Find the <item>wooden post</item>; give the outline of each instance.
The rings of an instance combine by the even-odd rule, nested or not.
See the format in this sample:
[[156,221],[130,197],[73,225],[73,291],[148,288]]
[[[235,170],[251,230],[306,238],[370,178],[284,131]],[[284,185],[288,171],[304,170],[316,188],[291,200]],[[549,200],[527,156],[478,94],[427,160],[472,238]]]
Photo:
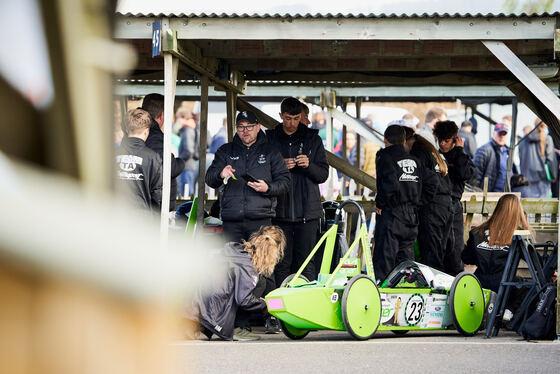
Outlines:
[[[355,166],[361,169],[361,139],[360,135],[356,132],[356,164]],[[361,118],[361,107],[362,99],[361,97],[357,97],[355,103],[356,115],[356,117],[359,121]],[[362,186],[358,183],[357,182],[356,189],[356,194],[358,195],[362,195]]]
[[[332,153],[333,149],[333,122],[330,108],[327,108],[326,125],[326,147],[328,151]],[[333,194],[333,173],[335,173],[333,169],[329,168],[328,186],[327,199],[331,199]]]
[[235,127],[236,105],[236,94],[229,90],[226,93],[226,102],[227,120],[227,124],[228,142],[232,141],[235,134]]
[[[347,160],[347,156],[346,141],[347,128],[346,124],[343,123],[342,133],[341,146],[341,153],[342,157],[340,157],[344,160]],[[345,187],[346,175],[343,175],[341,180],[340,187],[340,192],[341,196],[344,196],[345,191]],[[343,112],[346,112],[347,108],[347,102],[343,101],[341,108]],[[350,194],[348,190],[348,195]]]
[[163,130],[164,136],[163,161],[163,182],[160,226],[161,242],[164,247],[167,245],[168,237],[169,208],[170,196],[171,166],[171,135],[173,122],[176,82],[179,60],[168,53],[164,53],[164,126]]
[[200,81],[201,83],[200,115],[199,158],[198,183],[198,190],[197,218],[197,222],[198,232],[201,232],[204,218],[205,183],[206,167],[206,158],[208,119],[208,98],[209,80],[207,76],[202,76]]
[[515,151],[516,137],[517,120],[518,108],[518,102],[517,98],[512,98],[512,127],[510,130],[511,134],[510,138],[510,142],[508,160],[507,166],[506,179],[504,187],[505,187],[505,192],[511,192],[511,179],[513,163]]

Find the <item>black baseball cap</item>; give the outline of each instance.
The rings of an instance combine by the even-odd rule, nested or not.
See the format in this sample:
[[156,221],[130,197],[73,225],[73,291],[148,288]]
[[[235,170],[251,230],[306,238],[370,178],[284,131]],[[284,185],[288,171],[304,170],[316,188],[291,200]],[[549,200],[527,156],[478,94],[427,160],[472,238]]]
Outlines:
[[258,119],[256,115],[251,111],[243,111],[239,112],[236,118],[236,124],[237,124],[242,121],[246,121],[251,124],[259,124]]

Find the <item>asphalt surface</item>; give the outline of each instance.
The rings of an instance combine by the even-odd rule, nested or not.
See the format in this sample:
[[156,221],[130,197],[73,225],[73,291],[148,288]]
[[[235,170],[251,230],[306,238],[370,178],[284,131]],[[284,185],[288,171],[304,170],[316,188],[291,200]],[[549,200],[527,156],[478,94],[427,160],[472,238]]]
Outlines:
[[265,335],[262,328],[254,328],[263,339],[255,342],[228,342],[216,340],[180,341],[173,343],[176,373],[359,373],[400,373],[404,372],[426,374],[441,373],[560,373],[560,341],[524,341],[517,334],[501,330],[497,337],[485,340],[483,331],[472,337],[464,337],[455,331],[421,332],[410,332],[403,336],[397,336],[390,332],[379,332],[369,341],[355,341],[346,332],[330,331],[310,332],[304,340],[292,341],[281,333],[276,335]]

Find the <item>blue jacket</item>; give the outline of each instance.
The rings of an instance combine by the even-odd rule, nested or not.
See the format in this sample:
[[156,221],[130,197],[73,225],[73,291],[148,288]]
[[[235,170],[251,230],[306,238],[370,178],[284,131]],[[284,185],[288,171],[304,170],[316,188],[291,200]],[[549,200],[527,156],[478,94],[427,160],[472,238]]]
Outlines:
[[[475,170],[474,177],[477,182],[477,187],[483,188],[484,182],[484,178],[488,176],[488,191],[493,191],[495,187],[498,176],[500,165],[500,147],[493,139],[479,148],[478,148],[475,154],[473,161],[475,165]],[[516,168],[513,164],[513,173],[516,173]]]

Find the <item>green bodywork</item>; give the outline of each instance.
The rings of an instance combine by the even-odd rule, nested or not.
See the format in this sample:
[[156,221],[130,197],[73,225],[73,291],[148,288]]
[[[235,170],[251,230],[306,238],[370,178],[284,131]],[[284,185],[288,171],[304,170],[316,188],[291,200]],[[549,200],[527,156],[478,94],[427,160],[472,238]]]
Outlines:
[[[265,298],[270,314],[282,321],[283,327],[292,335],[302,336],[310,330],[347,330],[347,326],[354,331],[348,331],[357,339],[367,339],[368,335],[361,336],[353,326],[369,325],[366,331],[371,331],[371,323],[375,324],[372,334],[377,330],[438,330],[452,328],[457,319],[461,324],[461,332],[477,331],[487,306],[491,291],[483,290],[483,301],[480,300],[480,285],[472,274],[465,282],[471,290],[455,291],[459,298],[472,297],[474,301],[466,300],[455,305],[455,313],[453,322],[450,314],[449,299],[450,287],[441,288],[420,287],[416,284],[401,282],[395,287],[384,287],[377,289],[374,283],[367,281],[351,282],[362,274],[361,258],[350,255],[358,252],[359,245],[362,250],[366,276],[375,282],[371,252],[367,242],[367,228],[363,219],[358,234],[331,274],[330,269],[338,227],[338,220],[333,224],[321,238],[292,279],[283,286],[267,294]],[[318,280],[307,283],[300,275],[324,242],[325,247]],[[402,298],[400,306],[403,310],[391,310],[392,304],[388,301]],[[342,308],[342,302],[345,297],[347,302]],[[349,292],[348,285],[354,288]],[[429,322],[426,314],[432,318]]]

